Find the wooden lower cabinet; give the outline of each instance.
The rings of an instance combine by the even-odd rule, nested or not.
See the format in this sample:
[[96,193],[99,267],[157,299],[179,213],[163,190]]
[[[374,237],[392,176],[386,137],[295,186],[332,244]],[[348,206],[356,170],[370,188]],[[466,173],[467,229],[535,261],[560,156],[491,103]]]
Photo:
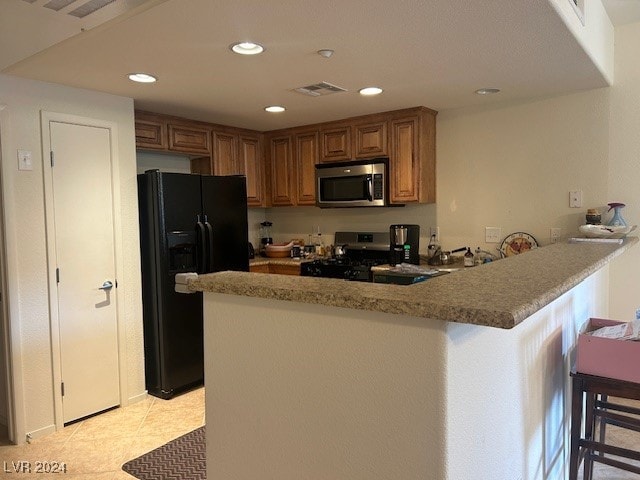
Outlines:
[[250,265],[249,271],[253,273],[270,273],[270,265],[267,263],[264,264]]
[[292,264],[288,265],[282,264],[270,264],[270,273],[274,274],[291,275],[300,275],[300,264]]
[[250,265],[250,272],[255,273],[268,273],[272,274],[293,275],[300,275],[300,263],[283,264],[285,263],[265,263],[267,264]]

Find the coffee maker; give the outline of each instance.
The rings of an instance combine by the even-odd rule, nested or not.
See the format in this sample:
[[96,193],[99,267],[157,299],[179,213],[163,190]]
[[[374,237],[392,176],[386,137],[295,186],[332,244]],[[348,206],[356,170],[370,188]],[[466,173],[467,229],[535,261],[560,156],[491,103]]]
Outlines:
[[397,224],[395,225],[390,225],[390,265],[396,265],[403,263],[419,264],[419,247],[420,225],[413,225]]
[[272,244],[273,244],[273,240],[271,232],[272,222],[268,221],[264,221],[260,223],[260,254],[266,257],[266,246]]

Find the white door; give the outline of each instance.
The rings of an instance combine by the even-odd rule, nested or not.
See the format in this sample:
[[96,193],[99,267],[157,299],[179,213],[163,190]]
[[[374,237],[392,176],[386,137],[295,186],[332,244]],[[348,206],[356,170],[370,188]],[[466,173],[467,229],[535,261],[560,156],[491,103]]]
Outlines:
[[118,352],[112,182],[111,131],[107,128],[49,121],[51,151],[53,152],[52,185],[56,251],[58,316],[63,398],[63,419],[65,423],[118,405],[120,400]]

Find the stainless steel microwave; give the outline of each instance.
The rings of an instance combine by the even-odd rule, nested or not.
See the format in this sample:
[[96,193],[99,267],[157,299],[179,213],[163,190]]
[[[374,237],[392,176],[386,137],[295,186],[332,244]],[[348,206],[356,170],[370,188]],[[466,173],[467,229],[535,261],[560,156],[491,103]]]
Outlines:
[[379,158],[372,160],[316,165],[316,205],[323,208],[332,207],[355,207],[388,206],[388,158]]

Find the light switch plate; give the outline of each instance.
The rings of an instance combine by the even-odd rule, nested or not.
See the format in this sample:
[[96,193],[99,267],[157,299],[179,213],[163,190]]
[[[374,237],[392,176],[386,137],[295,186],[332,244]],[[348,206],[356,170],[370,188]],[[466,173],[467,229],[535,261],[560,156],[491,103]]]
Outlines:
[[32,155],[31,151],[23,150],[18,150],[18,169],[21,170],[27,170],[25,171],[33,170],[32,159]]
[[582,202],[583,192],[580,190],[574,190],[569,192],[570,197],[569,206],[571,208],[581,208],[582,206]]

